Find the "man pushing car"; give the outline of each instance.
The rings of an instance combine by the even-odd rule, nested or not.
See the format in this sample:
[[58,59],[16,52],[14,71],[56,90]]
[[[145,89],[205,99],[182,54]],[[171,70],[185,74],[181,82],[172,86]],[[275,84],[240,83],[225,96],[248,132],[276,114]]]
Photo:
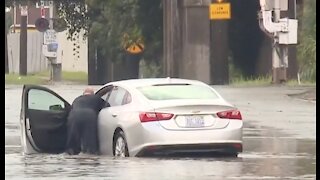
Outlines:
[[66,148],[66,152],[71,155],[75,155],[81,152],[91,154],[99,154],[99,147],[97,133],[97,119],[99,111],[104,107],[105,101],[99,96],[94,94],[94,90],[89,87],[84,90],[83,94],[75,99],[72,104],[72,108],[69,114],[68,119],[67,126],[68,132]]

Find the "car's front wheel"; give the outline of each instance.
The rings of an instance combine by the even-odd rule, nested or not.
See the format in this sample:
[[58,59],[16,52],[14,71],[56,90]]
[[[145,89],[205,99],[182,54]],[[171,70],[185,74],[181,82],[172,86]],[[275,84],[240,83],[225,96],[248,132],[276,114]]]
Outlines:
[[129,157],[128,148],[124,133],[122,132],[124,131],[120,131],[115,135],[113,149],[113,153],[115,157]]

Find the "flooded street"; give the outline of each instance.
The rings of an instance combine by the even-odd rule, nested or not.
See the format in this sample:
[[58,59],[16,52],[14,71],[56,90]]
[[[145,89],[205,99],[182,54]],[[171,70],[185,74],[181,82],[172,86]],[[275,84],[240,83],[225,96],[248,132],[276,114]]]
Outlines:
[[[215,86],[216,90],[227,100],[238,107],[242,114],[244,123],[243,136],[243,153],[239,154],[238,158],[224,157],[178,157],[156,158],[116,158],[104,156],[81,155],[71,156],[63,154],[55,155],[42,154],[36,155],[23,155],[20,144],[19,118],[22,86],[6,86],[5,95],[5,179],[12,179],[138,179],[229,179],[316,179],[316,117],[315,102],[307,101],[287,96],[289,94],[301,93],[307,88],[279,87],[240,88],[225,86]],[[82,93],[84,86],[48,86],[70,102],[78,95]]]

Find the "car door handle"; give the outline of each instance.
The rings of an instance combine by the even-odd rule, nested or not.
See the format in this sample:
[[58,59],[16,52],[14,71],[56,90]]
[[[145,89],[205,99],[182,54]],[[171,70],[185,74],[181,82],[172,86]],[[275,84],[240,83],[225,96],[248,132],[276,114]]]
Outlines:
[[116,114],[112,114],[112,117],[116,117],[118,115]]

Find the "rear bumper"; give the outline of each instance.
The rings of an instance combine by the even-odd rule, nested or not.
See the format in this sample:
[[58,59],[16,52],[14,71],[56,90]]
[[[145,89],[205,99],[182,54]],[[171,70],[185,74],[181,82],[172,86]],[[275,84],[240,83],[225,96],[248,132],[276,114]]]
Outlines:
[[203,130],[195,130],[183,131],[169,130],[165,129],[155,122],[153,123],[144,123],[143,126],[138,129],[138,135],[128,134],[126,136],[128,140],[129,144],[129,154],[132,156],[144,156],[144,154],[157,153],[167,154],[189,152],[200,152],[198,153],[207,152],[226,152],[237,153],[242,152],[242,121],[236,121],[231,123],[225,128],[221,129]]
[[241,152],[242,152],[242,143],[216,143],[212,144],[190,144],[168,145],[153,145],[147,146],[142,149],[138,152],[136,156],[140,157],[141,156],[165,155],[193,155],[202,156],[221,155],[219,154],[228,155],[236,155]]

